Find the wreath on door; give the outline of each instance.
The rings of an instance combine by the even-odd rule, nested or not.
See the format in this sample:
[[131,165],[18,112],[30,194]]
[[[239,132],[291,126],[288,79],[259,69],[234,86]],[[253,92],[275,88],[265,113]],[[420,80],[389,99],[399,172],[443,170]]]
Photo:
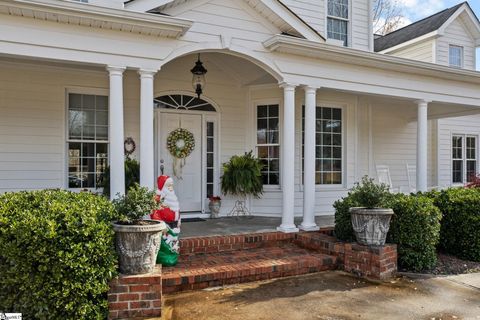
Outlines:
[[189,131],[183,128],[179,128],[174,130],[168,135],[167,140],[167,148],[174,159],[173,170],[174,174],[178,179],[182,179],[181,175],[182,169],[185,165],[186,159],[193,151],[195,147],[195,142],[194,135]]

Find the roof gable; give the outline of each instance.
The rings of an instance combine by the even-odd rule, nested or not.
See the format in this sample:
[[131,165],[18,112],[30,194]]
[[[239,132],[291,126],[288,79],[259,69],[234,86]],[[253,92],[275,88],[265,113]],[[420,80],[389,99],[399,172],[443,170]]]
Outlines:
[[469,18],[470,22],[478,31],[480,36],[480,24],[472,9],[466,1],[453,7],[444,10],[397,30],[379,38],[375,39],[375,52],[380,52],[394,47],[437,31],[441,34],[445,29],[445,28],[461,14],[465,13]]
[[[234,2],[242,2],[246,4],[279,30],[280,33],[286,34],[318,42],[325,42],[325,38],[303,20],[279,0],[231,0]],[[126,8],[130,10],[141,10],[153,13],[170,15],[175,16],[193,6],[202,0],[131,0],[126,4]],[[202,1],[207,4],[210,1]]]

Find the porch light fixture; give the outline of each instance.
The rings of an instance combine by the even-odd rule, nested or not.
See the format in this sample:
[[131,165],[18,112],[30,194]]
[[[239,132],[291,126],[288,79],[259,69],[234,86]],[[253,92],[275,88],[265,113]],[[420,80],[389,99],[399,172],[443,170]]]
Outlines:
[[201,94],[202,94],[205,87],[205,75],[207,72],[200,59],[200,54],[198,54],[198,59],[194,67],[190,70],[193,75],[192,84],[196,94],[198,94],[197,95],[199,99]]

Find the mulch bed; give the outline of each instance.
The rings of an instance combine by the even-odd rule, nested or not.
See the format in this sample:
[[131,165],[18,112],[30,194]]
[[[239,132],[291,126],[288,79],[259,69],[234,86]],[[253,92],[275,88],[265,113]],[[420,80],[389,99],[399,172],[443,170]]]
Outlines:
[[438,259],[437,266],[433,270],[429,270],[428,272],[436,275],[445,275],[460,274],[467,273],[480,272],[480,262],[476,262],[464,260],[448,254],[442,253],[438,253],[437,257]]

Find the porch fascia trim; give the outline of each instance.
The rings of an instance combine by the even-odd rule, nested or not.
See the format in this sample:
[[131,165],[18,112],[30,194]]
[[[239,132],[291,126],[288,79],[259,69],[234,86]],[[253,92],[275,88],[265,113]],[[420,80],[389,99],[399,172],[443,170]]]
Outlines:
[[314,58],[318,58],[341,62],[349,61],[349,63],[369,67],[380,68],[384,70],[399,71],[414,74],[439,78],[449,80],[456,80],[473,83],[480,83],[480,72],[469,70],[452,68],[445,66],[402,58],[393,56],[341,47],[306,40],[283,35],[276,35],[262,43],[264,47],[272,52],[285,53]]
[[4,0],[0,2],[0,13],[14,16],[18,16],[50,21],[60,23],[85,26],[93,28],[109,29],[117,31],[147,35],[159,37],[177,38],[184,34],[193,25],[193,21],[177,18],[144,13],[134,12],[122,9],[117,9],[97,6],[90,4],[78,3],[54,0]]

